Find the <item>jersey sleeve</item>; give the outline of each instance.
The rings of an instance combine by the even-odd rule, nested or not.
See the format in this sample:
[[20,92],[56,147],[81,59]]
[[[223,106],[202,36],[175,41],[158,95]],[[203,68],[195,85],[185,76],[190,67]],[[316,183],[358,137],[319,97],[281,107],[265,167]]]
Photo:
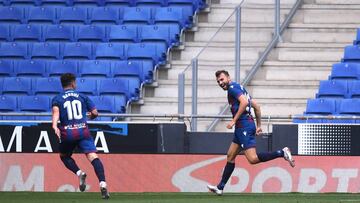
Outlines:
[[86,106],[87,111],[91,111],[97,108],[96,107],[95,105],[89,97],[85,95],[83,95]]
[[51,103],[52,105],[52,107],[56,106],[60,108],[60,102],[57,96],[56,96],[54,97],[53,98]]
[[239,87],[232,85],[229,86],[229,91],[228,91],[231,96],[237,99],[243,94],[243,90]]

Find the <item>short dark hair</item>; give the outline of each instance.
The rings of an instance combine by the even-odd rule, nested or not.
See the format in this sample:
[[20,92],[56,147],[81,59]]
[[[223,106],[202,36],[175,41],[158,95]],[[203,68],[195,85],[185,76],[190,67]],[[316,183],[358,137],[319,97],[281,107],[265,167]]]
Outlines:
[[217,79],[222,73],[225,74],[226,76],[230,76],[229,75],[228,71],[224,70],[220,70],[216,71],[215,75]]
[[66,87],[68,87],[73,82],[76,80],[76,76],[74,74],[70,73],[64,73],[66,74],[62,74],[60,80],[61,78],[61,83],[63,88]]

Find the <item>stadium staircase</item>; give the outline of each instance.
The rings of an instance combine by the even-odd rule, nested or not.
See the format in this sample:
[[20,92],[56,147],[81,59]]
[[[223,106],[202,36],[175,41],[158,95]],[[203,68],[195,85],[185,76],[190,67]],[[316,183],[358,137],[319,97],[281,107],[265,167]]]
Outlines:
[[[327,80],[331,72],[332,65],[340,61],[344,53],[344,47],[352,43],[356,35],[356,28],[360,27],[359,11],[360,5],[357,1],[323,0],[305,0],[302,6],[297,12],[289,26],[282,35],[282,42],[274,49],[247,88],[251,94],[260,104],[262,108],[263,115],[282,116],[301,114],[306,110],[307,99],[314,98],[319,89],[319,80]],[[173,51],[169,69],[159,70],[159,78],[156,88],[150,87],[145,87],[144,105],[132,105],[132,113],[177,113],[177,74],[185,69],[191,60],[231,13],[240,0],[221,0],[212,2],[209,13],[203,12],[199,14],[196,32],[192,30],[185,33],[184,50]],[[223,68],[228,69],[232,74],[234,61],[234,36],[235,28],[233,18],[218,35],[199,59],[199,95],[198,114],[218,114],[226,102],[226,94],[216,85],[213,74],[217,70]],[[241,80],[243,79],[248,71],[272,37],[274,9],[272,0],[246,0],[242,12]],[[287,14],[295,1],[291,0],[282,0],[281,5],[281,20]],[[189,81],[186,86],[186,100],[185,113],[191,113],[191,87]],[[208,128],[211,120],[198,120],[198,130],[202,131]],[[226,131],[224,122],[220,122],[216,127],[215,131]],[[290,120],[275,120],[275,123],[293,122]],[[265,122],[264,131],[268,130]]]

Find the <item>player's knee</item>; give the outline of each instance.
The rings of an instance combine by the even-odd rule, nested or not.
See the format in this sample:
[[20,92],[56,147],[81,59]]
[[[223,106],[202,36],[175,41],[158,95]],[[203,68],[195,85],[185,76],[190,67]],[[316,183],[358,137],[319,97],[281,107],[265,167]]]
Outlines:
[[248,159],[247,159],[250,164],[257,164],[259,161],[257,157],[255,156],[250,156],[252,157],[248,157]]
[[97,154],[93,152],[91,153],[86,154],[87,158],[90,162],[97,158],[98,158]]

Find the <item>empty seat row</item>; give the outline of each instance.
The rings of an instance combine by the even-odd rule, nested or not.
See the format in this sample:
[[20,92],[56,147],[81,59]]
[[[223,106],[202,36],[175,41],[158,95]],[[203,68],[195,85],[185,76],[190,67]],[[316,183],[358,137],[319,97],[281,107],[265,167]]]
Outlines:
[[[0,112],[4,113],[5,112],[25,112],[29,113],[34,112],[40,113],[38,112],[51,112],[51,102],[53,97],[49,96],[39,95],[41,96],[24,96],[4,95],[0,95]],[[99,113],[125,113],[126,109],[127,102],[125,97],[117,96],[88,96],[94,103]],[[1,119],[8,120],[50,120],[51,116],[13,116],[7,115],[5,116],[0,116]],[[113,119],[110,117],[99,118],[98,120],[111,120]]]
[[76,26],[68,25],[33,25],[29,24],[13,25],[0,24],[0,40],[11,42],[12,41],[35,41],[39,42],[46,41],[67,41],[72,42],[89,41],[112,42],[132,42],[136,43],[141,42],[164,42],[169,47],[179,45],[179,40],[180,28],[176,25],[146,25],[142,26],[130,25],[119,25],[121,26],[113,25],[109,26],[97,25],[80,25]]
[[353,63],[360,63],[360,45],[348,45],[350,46],[346,46],[344,52],[344,56],[342,60],[342,62]]
[[333,64],[331,74],[329,77],[329,80],[336,80],[340,79],[341,80],[360,80],[360,62],[359,64],[355,63],[335,63],[337,64]]
[[360,98],[360,81],[358,80],[322,80],[324,81],[320,81],[319,90],[317,94],[316,93],[316,98],[341,98],[339,99],[346,98]]
[[138,78],[139,84],[144,83],[151,83],[153,76],[153,64],[148,61],[113,61],[103,60],[99,61],[95,60],[71,61],[55,60],[19,60],[15,61],[9,60],[0,60],[0,77],[57,77],[65,73],[72,73],[79,77],[105,78],[106,77],[129,77]]
[[194,11],[205,8],[206,4],[201,0],[0,0],[0,4],[8,6],[25,5],[46,6],[53,5],[60,6],[58,5],[65,6],[78,6],[76,5],[82,6],[86,5],[87,6],[126,6],[124,7],[131,6],[149,6],[153,7],[160,6],[182,6],[186,5],[192,7]]
[[86,60],[95,59],[108,59],[125,60],[123,59],[132,60],[141,59],[152,60],[156,64],[165,64],[166,60],[167,46],[161,43],[132,43],[128,44],[124,43],[84,43],[80,42],[72,43],[27,43],[5,42],[0,44],[0,58],[5,59],[88,59]]
[[[77,78],[77,91],[78,91],[87,95],[100,96],[110,95],[115,96],[126,96],[126,99],[130,101],[134,101],[139,99],[139,87],[138,80],[133,80],[125,77],[125,78],[120,77],[118,78]],[[61,84],[59,78],[41,78],[19,77],[7,77],[5,78],[0,78],[0,90],[1,94],[6,95],[54,95],[62,92]]]
[[55,24],[70,23],[79,23],[83,24],[100,23],[127,24],[148,24],[171,23],[177,24],[183,28],[190,28],[192,25],[192,20],[193,12],[185,8],[179,7],[142,8],[136,7],[115,8],[101,7],[92,8],[82,7],[31,7],[27,8],[15,7],[0,7],[0,22],[5,22],[9,23],[13,22],[24,23],[41,23],[46,22]]

